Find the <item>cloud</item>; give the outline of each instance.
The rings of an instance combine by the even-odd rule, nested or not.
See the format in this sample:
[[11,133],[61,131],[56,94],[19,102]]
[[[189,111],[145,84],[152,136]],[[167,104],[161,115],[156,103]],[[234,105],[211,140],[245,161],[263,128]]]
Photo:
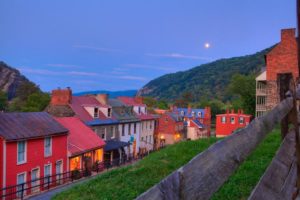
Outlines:
[[127,64],[124,66],[130,67],[128,68],[133,68],[148,69],[152,69],[164,71],[174,71],[174,67],[167,67],[155,66],[151,65],[135,64]]
[[128,80],[134,80],[141,81],[145,81],[148,80],[144,77],[134,76],[116,76],[116,78],[118,78]]
[[212,58],[206,57],[197,56],[191,55],[187,55],[178,53],[162,54],[156,54],[149,53],[145,54],[146,56],[159,57],[173,58],[188,59],[206,60],[212,60]]
[[84,49],[97,51],[106,52],[117,52],[121,50],[115,49],[106,48],[102,47],[98,47],[86,45],[74,45],[72,46],[73,48]]
[[87,76],[99,76],[100,74],[93,72],[89,72],[75,71],[71,71],[69,72],[66,73],[70,75]]
[[82,66],[74,65],[66,64],[47,64],[47,66],[61,68],[85,68]]
[[22,67],[20,67],[17,69],[23,73],[28,73],[42,75],[63,75],[62,73],[54,71],[47,70],[41,69],[37,69]]

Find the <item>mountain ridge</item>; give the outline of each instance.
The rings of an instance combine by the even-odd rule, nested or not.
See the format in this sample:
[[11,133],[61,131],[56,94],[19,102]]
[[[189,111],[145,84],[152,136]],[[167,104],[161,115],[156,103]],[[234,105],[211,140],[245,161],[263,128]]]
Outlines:
[[226,93],[226,88],[230,81],[231,77],[235,74],[241,74],[246,75],[259,73],[265,65],[265,61],[264,57],[275,45],[261,51],[248,55],[221,59],[192,68],[188,70],[164,75],[152,80],[140,89],[137,94],[139,96],[150,96],[159,99],[165,99],[163,100],[173,101],[177,99],[185,92],[189,92],[193,93],[194,101],[196,101],[204,96],[209,99],[217,98],[224,101],[225,101],[231,98]]

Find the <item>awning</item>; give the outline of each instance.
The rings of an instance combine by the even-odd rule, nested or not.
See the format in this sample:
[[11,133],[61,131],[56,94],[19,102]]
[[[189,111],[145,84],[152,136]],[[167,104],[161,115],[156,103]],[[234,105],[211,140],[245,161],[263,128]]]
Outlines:
[[119,141],[113,140],[110,140],[106,141],[106,144],[104,148],[104,151],[110,151],[119,149],[130,145],[130,143],[126,142]]

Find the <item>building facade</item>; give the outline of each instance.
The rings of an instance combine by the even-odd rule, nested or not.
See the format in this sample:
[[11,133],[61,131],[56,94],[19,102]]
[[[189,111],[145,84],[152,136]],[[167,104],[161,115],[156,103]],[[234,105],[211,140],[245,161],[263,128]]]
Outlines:
[[295,33],[296,29],[282,29],[281,32],[281,41],[265,56],[266,68],[256,78],[256,117],[262,116],[267,112],[272,109],[278,104],[280,100],[279,95],[279,89],[277,80],[279,74],[292,73],[294,80],[296,80],[299,76],[298,68],[297,51],[297,43]]
[[232,109],[230,113],[227,109],[227,111],[226,114],[220,114],[216,115],[216,137],[225,137],[231,134],[235,131],[240,128],[244,128],[245,127],[250,123],[251,119],[251,115],[244,114],[243,110],[238,110],[238,112],[236,114]]
[[[59,174],[66,172],[68,168],[67,151],[67,143],[68,129],[67,129],[55,121],[50,115],[45,112],[37,112],[33,113],[0,113],[0,160],[1,158],[0,167],[1,171],[0,176],[0,183],[2,188],[25,183],[25,187],[30,187],[32,190],[26,190],[24,195],[32,194],[44,190],[44,187],[47,187],[48,176],[50,180],[58,177],[51,177],[52,175]],[[17,187],[18,192],[21,188]],[[39,179],[43,177],[47,179]],[[17,197],[18,193],[14,196]]]

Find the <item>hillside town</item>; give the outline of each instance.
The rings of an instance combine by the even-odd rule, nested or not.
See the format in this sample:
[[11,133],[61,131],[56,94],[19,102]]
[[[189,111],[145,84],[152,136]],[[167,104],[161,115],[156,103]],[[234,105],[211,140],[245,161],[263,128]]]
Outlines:
[[[254,117],[244,112],[243,109],[231,110],[212,116],[211,107],[199,108],[170,106],[170,109],[149,109],[141,96],[131,97],[122,96],[115,98],[110,98],[108,94],[88,94],[81,96],[74,96],[71,88],[60,88],[52,90],[50,103],[43,112],[0,112],[0,184],[2,188],[0,194],[3,199],[10,199],[21,198],[34,195],[78,179],[104,173],[106,169],[115,168],[134,163],[153,152],[182,141],[197,140],[214,137],[221,138],[229,136],[241,129],[248,126]],[[278,104],[279,100],[276,81],[279,74],[292,73],[294,77],[298,77],[295,29],[282,29],[281,34],[281,40],[266,56],[266,66],[264,71],[256,77],[256,117],[261,117]],[[216,118],[214,127],[212,123],[212,117]]]

